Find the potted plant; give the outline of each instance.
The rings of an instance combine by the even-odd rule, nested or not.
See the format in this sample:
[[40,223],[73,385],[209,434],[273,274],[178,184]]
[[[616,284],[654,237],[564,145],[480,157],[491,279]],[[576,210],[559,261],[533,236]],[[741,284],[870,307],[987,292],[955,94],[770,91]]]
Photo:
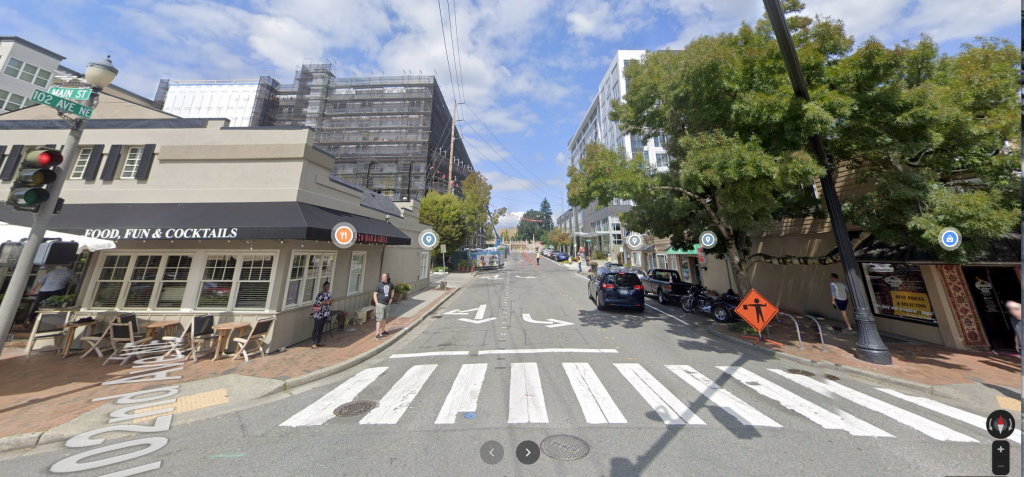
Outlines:
[[72,294],[70,295],[64,295],[52,296],[43,301],[38,308],[45,309],[58,309],[73,306],[76,300],[76,295]]
[[461,272],[466,272],[467,270],[467,262],[463,260],[459,261],[457,265],[457,269]]
[[408,298],[408,294],[411,289],[410,285],[403,283],[398,283],[395,289],[396,297],[400,300],[404,300]]

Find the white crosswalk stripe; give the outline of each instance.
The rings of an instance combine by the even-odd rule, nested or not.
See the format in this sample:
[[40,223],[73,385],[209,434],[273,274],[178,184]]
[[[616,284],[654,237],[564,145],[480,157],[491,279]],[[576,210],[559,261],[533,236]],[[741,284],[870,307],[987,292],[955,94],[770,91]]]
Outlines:
[[615,404],[607,390],[603,385],[594,371],[588,363],[563,363],[563,367],[583,412],[586,421],[591,424],[620,423],[627,423],[627,421]]
[[614,365],[626,379],[648,403],[662,419],[666,425],[680,425],[684,424],[701,425],[706,424],[689,409],[664,386],[639,364],[635,363],[616,363]]
[[787,408],[811,420],[825,429],[834,430],[843,430],[855,436],[888,437],[894,437],[878,428],[842,411],[833,413],[789,391],[774,383],[763,379],[757,375],[745,369],[732,366],[718,366],[718,368],[732,375],[744,384],[763,396],[778,402]]
[[412,366],[403,376],[379,402],[379,406],[375,408],[361,420],[359,424],[396,424],[419,392],[431,374],[437,366],[436,364]]
[[977,442],[975,439],[943,426],[930,420],[899,408],[890,404],[831,381],[822,382],[808,376],[790,374],[778,369],[768,369],[772,372],[830,398],[835,395],[839,396],[891,418],[902,424],[917,430],[937,440],[944,441],[969,442]]
[[[917,404],[925,408],[972,425],[986,431],[987,418],[982,416],[964,411],[928,398],[907,395],[891,389],[878,387],[877,390],[906,401]],[[1020,444],[1021,442],[1021,433],[1019,429],[1015,429],[1008,439]]]
[[513,363],[511,367],[511,376],[508,423],[549,423],[537,363]]
[[456,420],[457,414],[461,412],[475,412],[488,365],[483,363],[467,364],[462,366],[434,424],[453,424]]
[[775,427],[783,427],[728,391],[723,389],[708,378],[691,367],[686,365],[666,365],[667,368],[700,392],[716,405],[724,409],[738,419],[742,424],[750,426]]
[[333,410],[339,406],[353,401],[355,397],[386,371],[387,367],[378,367],[364,370],[344,382],[312,404],[283,422],[280,426],[292,427],[321,425],[334,417]]

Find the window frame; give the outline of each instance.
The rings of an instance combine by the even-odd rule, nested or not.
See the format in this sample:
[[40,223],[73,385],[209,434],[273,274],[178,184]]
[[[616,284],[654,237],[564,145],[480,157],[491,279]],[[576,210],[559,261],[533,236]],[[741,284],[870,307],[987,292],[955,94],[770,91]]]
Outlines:
[[[315,300],[315,295],[308,301],[305,300],[307,290],[305,289],[310,279],[307,275],[310,265],[309,258],[315,255],[331,258],[331,264],[326,275],[323,272],[323,266],[318,267],[320,271],[313,284],[321,283],[324,278],[329,279],[333,286],[337,263],[337,252],[329,251],[293,251],[291,255],[291,259],[288,263],[288,272],[282,298],[282,310],[290,310],[300,308],[304,306],[311,305]],[[292,272],[295,266],[295,259],[301,256],[307,257],[301,266],[302,274],[299,278],[292,278]],[[296,303],[288,303],[288,296],[293,282],[298,282],[297,299]]]
[[[144,148],[143,146],[122,146],[122,151],[126,151],[123,154],[125,158],[121,173],[118,177],[122,180],[132,180],[136,178],[138,168],[140,163]],[[138,153],[134,160],[133,164],[131,152],[136,149]],[[130,176],[125,177],[130,165],[133,169],[131,171]]]
[[[45,88],[53,77],[53,72],[27,62],[14,58],[10,58],[4,67],[3,74],[15,78],[33,85],[37,87]],[[17,74],[12,74],[8,72],[8,68],[17,70]],[[12,66],[10,62],[17,62],[22,65],[18,67]],[[36,70],[31,73],[26,72],[28,66]],[[21,78],[27,74],[32,78],[27,80],[23,78]],[[39,73],[45,73],[47,78],[43,79]],[[42,78],[44,83],[40,85],[37,81]]]
[[92,146],[79,148],[78,156],[73,164],[70,172],[68,176],[69,180],[82,180],[88,164],[88,162],[93,150]]
[[[361,294],[365,281],[367,251],[353,251],[350,256],[350,261],[348,281],[346,285],[346,296],[351,296]],[[352,288],[352,282],[353,270],[352,263],[357,255],[362,257],[362,269],[359,276],[356,288],[353,292]]]
[[[176,309],[183,310],[188,298],[189,286],[193,281],[194,273],[193,267],[196,262],[197,253],[189,251],[139,251],[137,252],[104,254],[99,262],[97,273],[101,271],[108,257],[120,257],[125,256],[129,257],[125,274],[121,280],[101,280],[97,274],[88,284],[87,309],[96,309],[96,296],[101,282],[115,282],[120,281],[121,285],[115,304],[111,307],[102,307],[97,309],[110,309],[118,311],[126,311],[145,312],[175,310],[175,308],[157,306],[164,282],[181,282],[181,280],[164,280],[164,274],[170,256],[180,256],[189,257],[192,261],[189,268],[189,278],[185,281],[186,287],[181,305]],[[132,274],[138,262],[138,257],[160,256],[160,260],[155,278],[152,282],[153,289],[146,307],[126,307],[125,302],[130,291],[132,282],[140,282],[149,280],[132,280]]]
[[[0,101],[0,111],[4,111],[11,112],[23,109],[25,104],[29,100],[24,96],[19,94],[4,90],[0,90],[0,92],[6,95]],[[12,100],[14,96],[22,98],[20,104]],[[14,109],[8,109],[7,106],[11,104],[15,104],[18,106]]]
[[423,279],[428,277],[430,272],[429,252],[420,252],[420,268],[419,279]]

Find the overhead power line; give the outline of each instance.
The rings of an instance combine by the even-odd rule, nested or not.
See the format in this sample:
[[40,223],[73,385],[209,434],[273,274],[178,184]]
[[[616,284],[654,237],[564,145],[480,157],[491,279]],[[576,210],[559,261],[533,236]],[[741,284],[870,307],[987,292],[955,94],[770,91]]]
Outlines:
[[444,45],[446,54],[446,62],[448,66],[450,80],[453,91],[453,101],[458,103],[458,96],[455,91],[455,84],[452,73],[450,57],[448,53],[447,44],[447,38],[445,34],[444,27],[444,20],[442,11],[440,3],[440,0],[438,0],[439,14],[439,18],[441,25],[443,40]]
[[[512,164],[505,160],[498,151],[493,148],[493,147],[487,140],[483,139],[483,136],[473,127],[471,123],[467,121],[466,124],[473,132],[477,134],[480,138],[498,157],[498,159],[504,162],[512,167],[523,179],[528,181],[532,185],[537,182],[527,179],[524,174],[520,171]],[[541,182],[540,183],[541,187],[546,185]],[[510,178],[512,176],[509,174]]]
[[[535,195],[539,198],[545,199],[531,189],[525,186],[521,183],[513,176],[509,174],[499,166],[496,161],[489,161],[501,172],[507,176],[511,179],[517,184],[525,190]],[[479,155],[488,157],[470,143],[463,141],[463,145],[468,145],[474,149]]]
[[456,0],[452,0],[452,7],[454,12],[455,26],[454,30],[455,32],[456,45],[458,62],[457,63],[457,73],[459,80],[463,102],[465,102],[464,77],[462,69],[461,49],[459,41]]

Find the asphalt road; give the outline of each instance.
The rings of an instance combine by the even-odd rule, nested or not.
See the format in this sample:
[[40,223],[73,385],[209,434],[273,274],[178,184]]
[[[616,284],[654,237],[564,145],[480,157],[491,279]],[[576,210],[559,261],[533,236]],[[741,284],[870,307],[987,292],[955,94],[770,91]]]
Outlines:
[[[984,429],[956,419],[944,404],[984,417],[994,410],[932,396],[921,405],[877,389],[883,388],[904,396],[924,397],[920,392],[829,370],[838,380],[824,379],[825,370],[753,353],[708,337],[693,326],[710,322],[710,317],[684,314],[677,305],[663,306],[648,298],[646,311],[598,311],[586,294],[587,279],[543,258],[538,266],[522,265],[515,254],[503,271],[481,272],[437,313],[380,355],[338,375],[259,402],[249,408],[206,420],[174,426],[162,435],[169,439],[167,446],[143,458],[73,475],[96,476],[159,460],[162,468],[144,475],[389,475],[414,476],[551,475],[781,475],[904,476],[991,475],[992,439]],[[61,459],[81,451],[56,444],[41,447],[0,463],[0,476],[51,475],[46,469]],[[335,417],[330,411],[344,403],[371,400],[376,408],[351,417]],[[532,465],[517,460],[517,446],[528,439],[542,448]],[[1011,475],[1020,475],[1020,443],[1011,443]],[[490,465],[481,457],[495,449],[489,441],[500,443],[502,458]],[[556,459],[581,456],[579,441],[546,437],[575,436],[590,449],[576,460]],[[790,373],[791,367],[809,372],[814,376]]]

